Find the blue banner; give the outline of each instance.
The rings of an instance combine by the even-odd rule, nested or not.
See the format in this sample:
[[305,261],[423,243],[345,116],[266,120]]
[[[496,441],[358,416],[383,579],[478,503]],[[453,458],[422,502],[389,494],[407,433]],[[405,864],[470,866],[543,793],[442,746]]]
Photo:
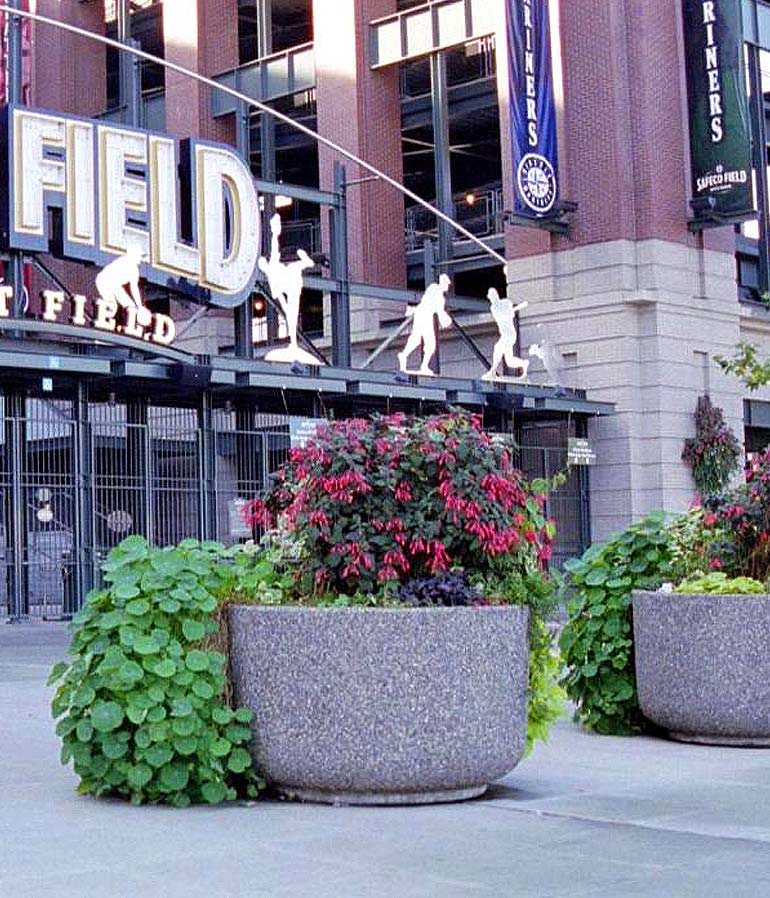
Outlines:
[[538,218],[554,214],[559,195],[557,122],[554,96],[548,8],[548,0],[508,0],[506,7],[507,19],[510,97],[511,101],[511,134],[516,214],[532,218]]

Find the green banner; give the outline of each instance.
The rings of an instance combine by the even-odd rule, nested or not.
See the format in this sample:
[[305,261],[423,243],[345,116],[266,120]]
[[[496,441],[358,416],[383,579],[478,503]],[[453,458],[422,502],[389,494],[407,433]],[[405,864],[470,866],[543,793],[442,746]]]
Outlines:
[[687,79],[688,85],[693,199],[703,203],[703,213],[708,209],[719,215],[740,216],[753,210],[752,163],[747,93],[745,84],[743,38],[740,4],[735,0],[683,0],[686,47]]

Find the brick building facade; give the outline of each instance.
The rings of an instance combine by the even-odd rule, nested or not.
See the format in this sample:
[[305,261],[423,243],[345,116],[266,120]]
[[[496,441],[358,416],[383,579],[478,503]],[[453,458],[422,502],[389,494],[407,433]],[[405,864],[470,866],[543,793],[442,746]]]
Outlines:
[[[355,284],[418,290],[441,269],[451,273],[458,295],[483,298],[492,285],[529,304],[520,319],[522,346],[549,340],[560,356],[564,386],[584,389],[591,399],[615,403],[617,413],[588,425],[599,460],[592,473],[592,526],[596,538],[656,508],[680,509],[692,500],[694,485],[681,459],[683,440],[692,434],[696,399],[707,391],[742,437],[746,397],[737,382],[723,376],[713,360],[744,339],[770,346],[770,311],[758,300],[751,224],[738,236],[734,226],[691,232],[688,115],[681,0],[550,0],[562,196],[577,204],[567,235],[506,223],[514,202],[504,1],[498,0],[178,0],[125,2],[33,0],[32,8],[95,31],[135,40],[153,53],[252,94],[333,139],[456,217],[508,260],[507,269],[467,241],[442,238],[442,228],[391,188],[347,165],[349,279]],[[249,155],[255,176],[327,191],[335,189],[334,152],[256,114],[244,113],[178,73],[143,67],[139,75],[143,124],[181,137],[194,136],[232,143]],[[124,74],[116,53],[39,25],[34,27],[33,104],[70,112],[121,117],[126,102]],[[360,363],[393,332],[404,308],[363,293],[352,297],[354,362]],[[297,201],[281,213],[297,244],[328,254],[329,224],[324,212]],[[441,374],[478,379],[484,368],[466,342],[451,334],[441,345]],[[216,353],[232,336],[215,314],[198,321],[186,334],[191,346]],[[320,290],[305,323],[322,347],[329,343],[330,298]],[[458,320],[488,354],[493,338],[487,316],[468,311]],[[769,394],[751,396],[754,420],[761,423]],[[374,367],[393,369],[395,347],[379,355]],[[767,11],[762,0],[745,0],[745,17]],[[545,382],[548,375],[535,363],[531,378]],[[756,443],[768,435],[755,428],[748,436]],[[265,326],[258,341],[271,338]]]

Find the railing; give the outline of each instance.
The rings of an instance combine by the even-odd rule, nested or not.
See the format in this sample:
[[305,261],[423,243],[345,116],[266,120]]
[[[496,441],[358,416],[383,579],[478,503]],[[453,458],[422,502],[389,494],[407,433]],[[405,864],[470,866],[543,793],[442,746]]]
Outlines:
[[489,35],[495,31],[495,4],[487,0],[438,0],[421,6],[408,9],[370,23],[371,57],[373,68],[387,66]]
[[[451,215],[469,231],[479,237],[495,235],[501,232],[504,206],[503,191],[502,186],[489,188],[478,192],[469,192],[455,198]],[[407,251],[420,249],[428,239],[436,239],[437,229],[435,217],[420,207],[409,207],[406,212],[406,241]]]
[[[156,132],[164,132],[166,125],[166,115],[165,92],[161,91],[152,94],[142,95],[142,126],[148,130]],[[123,110],[121,106],[108,110],[99,117],[104,120],[117,123],[121,122]]]
[[[313,89],[316,82],[315,55],[313,43],[308,43],[254,61],[216,76],[215,81],[223,86],[239,91],[256,100],[266,102]],[[236,111],[237,101],[231,96],[221,91],[213,91],[211,99],[213,117],[223,116]]]

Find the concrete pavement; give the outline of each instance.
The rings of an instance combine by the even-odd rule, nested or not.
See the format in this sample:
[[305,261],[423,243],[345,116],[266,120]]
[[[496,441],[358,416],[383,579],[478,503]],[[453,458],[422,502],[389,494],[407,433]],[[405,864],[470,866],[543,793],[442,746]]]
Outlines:
[[550,740],[483,799],[459,805],[409,808],[334,808],[273,802],[179,811],[163,808],[136,809],[122,803],[77,797],[75,777],[58,763],[59,746],[49,714],[50,691],[43,686],[51,663],[63,655],[67,635],[60,625],[0,626],[0,898],[353,898],[642,898],[746,898],[770,894],[770,750],[722,749],[681,745],[654,739],[613,739],[587,735],[565,720]]

